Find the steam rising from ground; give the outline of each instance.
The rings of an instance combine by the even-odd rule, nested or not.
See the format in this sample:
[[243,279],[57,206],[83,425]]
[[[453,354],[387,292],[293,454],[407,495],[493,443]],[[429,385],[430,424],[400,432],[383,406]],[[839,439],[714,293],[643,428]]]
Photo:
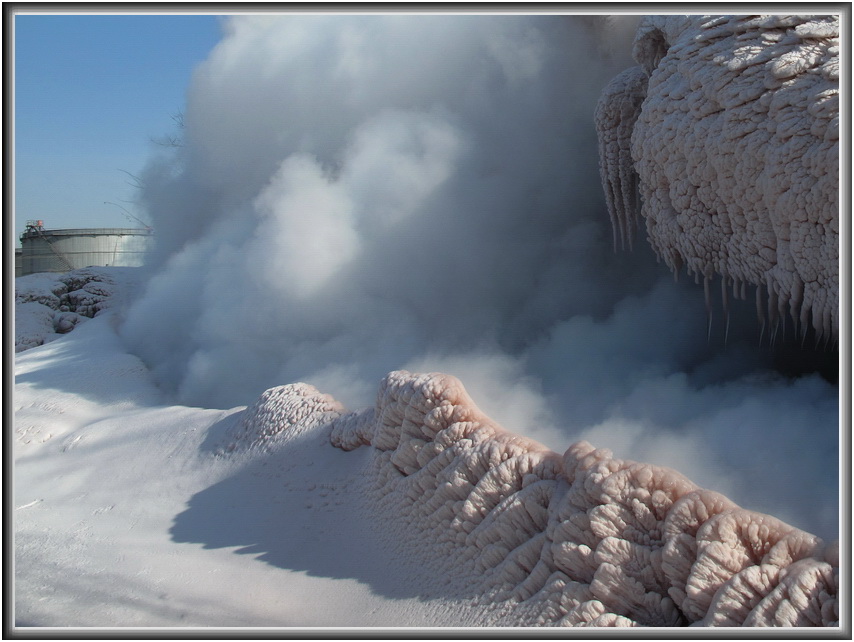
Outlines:
[[717,332],[708,342],[702,288],[675,282],[645,249],[615,257],[599,179],[592,115],[600,91],[615,73],[628,65],[632,20],[568,16],[237,16],[226,21],[224,38],[194,76],[185,117],[184,146],[151,161],[141,197],[158,235],[147,289],[128,313],[122,335],[182,403],[212,407],[249,404],[267,387],[297,381],[309,382],[353,407],[372,405],[377,382],[390,370],[443,371],[459,376],[485,412],[509,428],[529,435],[562,452],[571,441],[586,439],[623,457],[669,465],[751,509],[765,511],[828,539],[837,536],[837,389],[815,376],[792,382],[768,371],[768,350],[758,344],[754,323],[733,322],[726,347]]

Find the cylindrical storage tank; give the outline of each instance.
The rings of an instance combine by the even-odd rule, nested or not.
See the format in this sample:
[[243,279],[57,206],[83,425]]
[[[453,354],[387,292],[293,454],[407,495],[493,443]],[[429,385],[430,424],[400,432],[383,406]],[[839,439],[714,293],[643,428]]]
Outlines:
[[153,233],[149,229],[121,228],[62,229],[50,230],[29,226],[21,237],[22,251],[21,274],[25,275],[40,272],[62,272],[90,266],[142,266]]

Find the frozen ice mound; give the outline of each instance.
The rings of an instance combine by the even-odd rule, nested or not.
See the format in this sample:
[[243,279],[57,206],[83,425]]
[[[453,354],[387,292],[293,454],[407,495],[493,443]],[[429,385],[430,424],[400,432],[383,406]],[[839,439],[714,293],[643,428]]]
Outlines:
[[333,446],[346,450],[370,447],[371,463],[365,470],[383,531],[400,554],[411,558],[419,568],[425,596],[444,594],[479,599],[496,624],[518,626],[838,626],[838,548],[766,514],[743,509],[719,493],[700,488],[673,469],[614,458],[611,452],[580,441],[561,454],[502,428],[479,410],[457,378],[443,374],[415,374],[396,370],[381,381],[375,408],[347,414],[332,398],[303,383],[271,389],[245,415],[242,433],[248,442],[259,443],[287,430],[326,426]]

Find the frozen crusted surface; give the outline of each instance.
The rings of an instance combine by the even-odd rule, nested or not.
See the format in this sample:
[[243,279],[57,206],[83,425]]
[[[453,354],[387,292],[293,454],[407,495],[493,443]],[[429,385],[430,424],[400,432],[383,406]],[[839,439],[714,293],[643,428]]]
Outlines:
[[265,448],[270,441],[275,439],[285,428],[289,432],[310,430],[319,425],[328,423],[342,414],[344,407],[329,395],[321,393],[313,386],[303,383],[297,383],[280,386],[266,390],[253,405],[246,410],[239,424],[233,432],[225,450]]
[[746,284],[755,285],[761,320],[774,326],[787,315],[803,330],[811,325],[820,337],[838,338],[838,255],[839,61],[839,19],[834,16],[654,16],[645,18],[637,31],[633,54],[639,65],[616,77],[603,92],[595,117],[600,140],[600,169],[616,238],[629,245],[641,217],[651,246],[675,273],[683,268],[707,282],[720,277],[725,308],[728,289],[743,299]]
[[[372,489],[390,543],[411,559],[426,592],[478,596],[497,625],[612,626],[838,626],[837,588],[838,554],[814,536],[764,514],[744,510],[718,493],[699,488],[675,470],[613,458],[611,452],[580,441],[560,455],[536,442],[508,432],[484,415],[474,404],[457,378],[441,374],[413,374],[398,370],[382,381],[375,409],[333,418],[331,442],[346,451],[370,445]],[[305,399],[305,392],[298,387],[297,398]],[[295,402],[278,397],[289,408]]]

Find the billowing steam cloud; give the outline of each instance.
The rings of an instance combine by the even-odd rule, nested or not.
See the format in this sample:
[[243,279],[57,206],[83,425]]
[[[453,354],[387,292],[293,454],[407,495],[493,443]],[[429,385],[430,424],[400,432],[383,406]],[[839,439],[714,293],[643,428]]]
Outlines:
[[615,450],[615,454],[687,471],[695,483],[727,493],[743,507],[768,512],[830,540],[836,533],[837,390],[815,375],[792,382],[768,370],[769,349],[759,343],[754,320],[739,326],[735,309],[726,346],[722,330],[708,342],[702,290],[679,283],[642,248],[615,259],[599,175],[593,113],[601,88],[626,65],[635,21],[573,16],[301,16],[240,16],[228,20],[223,40],[194,75],[185,116],[184,145],[149,165],[141,198],[157,231],[157,245],[146,290],[127,314],[122,335],[182,403],[218,407],[248,404],[271,385],[305,381],[354,408],[373,405],[376,382],[391,370],[442,371],[459,376],[486,413],[512,430],[528,434],[560,452],[578,438]]

